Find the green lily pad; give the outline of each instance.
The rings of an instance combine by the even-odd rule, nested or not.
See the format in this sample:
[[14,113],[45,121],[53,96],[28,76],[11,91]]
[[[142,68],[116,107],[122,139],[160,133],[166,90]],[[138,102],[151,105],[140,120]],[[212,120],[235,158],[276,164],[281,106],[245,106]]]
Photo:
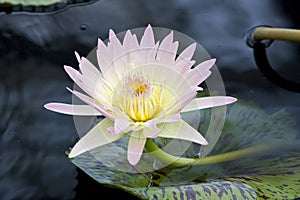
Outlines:
[[64,2],[66,0],[0,0],[0,4],[12,5],[16,5],[31,6],[47,6],[52,5],[58,3]]
[[[228,107],[225,125],[221,136],[209,155],[212,156],[249,147],[253,147],[271,144],[277,144],[277,148],[270,151],[249,155],[242,158],[231,161],[205,165],[189,166],[178,168],[168,166],[157,170],[150,170],[160,163],[149,155],[145,154],[139,164],[136,167],[129,166],[126,155],[128,137],[118,141],[95,149],[72,159],[70,161],[101,184],[111,187],[118,187],[142,199],[291,199],[300,197],[300,148],[297,140],[300,132],[294,129],[295,122],[285,110],[280,110],[274,113],[267,113],[262,110],[256,105],[239,100]],[[210,109],[200,111],[201,119],[199,130],[204,134],[209,124],[210,116]],[[190,156],[194,157],[201,153],[201,147],[192,144],[184,156]],[[158,145],[162,144],[163,140],[156,140]],[[193,120],[188,119],[192,124]],[[148,166],[149,170],[144,171]],[[144,172],[139,172],[142,168]],[[127,170],[131,167],[133,170]]]

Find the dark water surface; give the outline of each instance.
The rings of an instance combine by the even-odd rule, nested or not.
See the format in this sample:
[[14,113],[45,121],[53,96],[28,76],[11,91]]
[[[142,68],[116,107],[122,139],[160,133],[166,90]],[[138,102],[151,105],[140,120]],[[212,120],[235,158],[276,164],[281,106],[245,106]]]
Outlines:
[[[232,1],[226,0],[196,1],[188,0],[184,1],[178,0],[153,1],[139,0],[124,1],[120,0],[104,0],[90,4],[70,7],[60,12],[43,14],[27,13],[15,13],[9,14],[1,13],[0,20],[0,165],[0,199],[81,199],[85,196],[95,194],[101,195],[108,194],[113,199],[118,194],[113,190],[109,190],[96,184],[88,177],[78,173],[75,166],[68,161],[64,152],[76,142],[77,135],[72,117],[43,110],[43,104],[52,101],[71,103],[71,95],[64,87],[74,85],[63,70],[63,64],[76,66],[76,60],[73,51],[77,51],[85,57],[95,46],[98,37],[105,39],[110,28],[118,32],[133,28],[144,27],[149,23],[153,26],[164,27],[177,30],[193,38],[201,44],[211,56],[217,58],[217,65],[224,80],[227,94],[252,101],[262,106],[265,111],[275,111],[285,107],[300,123],[300,95],[278,87],[264,77],[257,67],[253,58],[252,49],[247,46],[244,38],[247,31],[254,26],[263,24],[275,27],[299,28],[298,4],[293,1],[286,1],[256,0],[252,1],[242,0]],[[300,74],[299,45],[285,42],[275,42],[268,50],[270,61],[281,74],[293,80],[299,81]],[[124,193],[124,199],[130,197]]]

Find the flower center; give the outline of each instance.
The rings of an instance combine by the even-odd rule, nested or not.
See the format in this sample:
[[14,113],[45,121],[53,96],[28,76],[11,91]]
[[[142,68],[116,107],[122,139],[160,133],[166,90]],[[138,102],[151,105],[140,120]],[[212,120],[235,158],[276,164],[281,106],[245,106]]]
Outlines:
[[132,78],[128,78],[123,86],[123,89],[119,96],[120,98],[119,105],[118,107],[126,113],[133,121],[138,122],[144,122],[150,120],[157,113],[160,106],[160,89],[157,87],[155,87],[146,81],[139,77]]
[[133,80],[132,83],[131,81],[129,86],[132,91],[137,95],[140,95],[146,92],[148,87],[149,87],[149,85],[140,80]]

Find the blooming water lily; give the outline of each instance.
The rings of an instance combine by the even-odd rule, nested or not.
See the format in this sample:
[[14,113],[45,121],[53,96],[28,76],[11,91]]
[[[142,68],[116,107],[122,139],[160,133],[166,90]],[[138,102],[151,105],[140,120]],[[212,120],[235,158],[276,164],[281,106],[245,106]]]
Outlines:
[[225,105],[235,102],[237,98],[222,96],[215,96],[196,98],[197,92],[204,90],[199,86],[211,73],[210,69],[215,63],[215,58],[197,64],[192,60],[196,47],[196,42],[190,45],[177,55],[178,42],[173,40],[173,34],[172,30],[160,43],[155,41],[152,27],[148,25],[140,41],[129,29],[125,35],[123,41],[120,41],[111,29],[109,33],[109,41],[107,45],[100,39],[98,40],[97,55],[98,66],[94,66],[89,60],[75,53],[79,64],[79,70],[64,65],[65,70],[70,77],[84,92],[84,93],[67,88],[73,94],[88,105],[79,105],[59,103],[47,103],[45,108],[56,112],[73,115],[100,115],[105,118],[97,124],[83,137],[76,143],[69,154],[69,159],[95,148],[115,141],[129,134],[127,157],[130,164],[135,166],[139,161],[142,155],[147,138],[154,138],[159,137],[185,140],[204,145],[208,143],[202,135],[187,123],[181,119],[181,113],[201,109]]

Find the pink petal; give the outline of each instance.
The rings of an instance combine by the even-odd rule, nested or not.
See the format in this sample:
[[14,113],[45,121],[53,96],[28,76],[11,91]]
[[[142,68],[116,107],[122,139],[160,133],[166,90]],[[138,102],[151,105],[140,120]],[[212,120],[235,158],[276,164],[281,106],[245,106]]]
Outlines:
[[109,37],[110,43],[109,42],[108,47],[112,54],[112,58],[111,62],[113,62],[115,63],[114,66],[117,67],[119,66],[120,59],[123,54],[123,47],[121,43],[116,35],[113,30],[110,29],[109,33]]
[[119,139],[125,135],[123,134],[110,134],[107,129],[112,126],[113,126],[113,122],[111,120],[104,118],[83,137],[78,141],[72,149],[68,157],[71,158],[75,157],[83,153],[93,149],[97,147],[105,145],[109,143],[111,143]]
[[123,48],[126,53],[123,54],[122,58],[124,63],[123,64],[123,68],[122,70],[126,73],[132,69],[140,65],[141,61],[142,63],[146,62],[140,58],[140,52],[141,52],[140,48],[139,43],[135,34],[131,34],[131,32],[129,31],[127,31],[124,37],[123,44]]
[[112,45],[112,47],[120,47],[122,46],[121,43],[116,35],[112,29],[110,29],[109,32],[109,38],[110,44],[107,46]]
[[80,65],[81,59],[81,58],[79,54],[77,53],[79,52],[74,51],[76,52],[74,52],[77,60]]
[[101,113],[95,109],[88,105],[78,105],[59,103],[47,103],[49,104],[45,104],[44,107],[49,110],[60,113],[71,115],[90,116],[97,116],[101,115]]
[[96,101],[88,96],[74,90],[72,90],[68,88],[67,89],[81,100],[92,107],[99,111],[102,115],[112,120],[114,120],[113,116],[105,110],[99,106],[98,106]]
[[193,142],[204,145],[208,144],[207,143],[206,139],[195,129],[185,122],[186,121],[181,120],[180,121],[171,123],[165,123],[159,135],[159,137],[175,139],[180,139]]
[[137,38],[135,34],[133,34],[128,30],[125,35],[124,37],[123,44],[124,49],[129,52],[131,51],[139,48],[139,46]]
[[209,59],[211,60],[207,60],[201,63],[194,68],[189,71],[187,75],[187,79],[191,85],[198,85],[208,78],[208,77],[211,73],[212,72],[208,70],[213,66],[214,66],[216,59]]
[[136,165],[139,161],[142,155],[143,151],[146,141],[146,137],[143,136],[140,130],[136,132],[132,132],[128,144],[128,155],[127,153],[128,160],[131,165]]
[[101,39],[99,37],[98,41],[97,50],[97,58],[98,64],[102,73],[104,73],[104,72],[110,63],[112,59],[112,55],[108,48],[107,47]]
[[206,71],[200,71],[194,70],[196,71],[192,71],[196,73],[194,73],[189,76],[189,73],[187,76],[187,81],[192,85],[190,86],[194,85],[192,86],[197,86],[207,79],[211,74],[212,72],[208,70]]
[[191,60],[195,51],[196,47],[196,45],[198,44],[194,43],[190,45],[185,49],[184,49],[178,57],[177,56],[176,62],[174,67],[176,71],[180,72],[181,74],[186,75],[192,66],[194,65],[195,61]]
[[70,77],[74,82],[76,84],[85,92],[90,96],[97,99],[99,103],[108,105],[107,104],[111,102],[111,97],[112,96],[108,95],[113,93],[112,87],[101,77],[103,76],[99,76],[97,80],[93,80],[86,76],[84,76],[79,72],[73,68],[68,66],[64,66],[65,70]]
[[210,67],[211,69],[214,65],[216,61],[216,60],[217,59],[213,58],[202,62],[193,69],[197,69],[203,71],[210,70]]
[[155,42],[152,28],[150,24],[146,27],[146,28],[144,32],[144,35],[142,36],[140,45],[142,48],[145,47],[153,47],[155,44]]
[[187,61],[191,60],[193,56],[197,45],[196,43],[192,43],[192,44],[187,47],[187,48],[183,50],[176,60],[177,61],[181,60],[185,60]]
[[171,31],[162,41],[158,49],[156,59],[160,62],[158,63],[169,65],[173,65],[173,64],[175,61],[175,59],[178,47],[178,42],[174,42],[173,44],[173,31]]
[[102,75],[98,69],[88,60],[86,58],[82,57],[81,62],[79,65],[81,71],[84,76],[88,77],[93,80],[96,81],[100,78],[102,77]]
[[69,76],[74,82],[76,84],[88,94],[91,95],[93,95],[95,87],[96,82],[85,78],[80,72],[69,66],[66,66],[65,64],[64,68],[67,73]]
[[145,53],[145,63],[143,64],[149,64],[147,65],[154,63],[155,63],[155,61],[157,53],[157,49],[159,45],[159,42],[158,42],[151,48],[147,48],[146,52]]
[[186,75],[191,68],[195,63],[195,61],[194,60],[190,60],[180,59],[177,61],[176,62],[174,66],[174,69],[184,76]]
[[215,96],[211,97],[204,97],[196,98],[194,99],[181,110],[181,112],[187,112],[195,110],[209,108],[213,107],[226,105],[229,104],[234,103],[237,99],[233,97],[221,96]]

